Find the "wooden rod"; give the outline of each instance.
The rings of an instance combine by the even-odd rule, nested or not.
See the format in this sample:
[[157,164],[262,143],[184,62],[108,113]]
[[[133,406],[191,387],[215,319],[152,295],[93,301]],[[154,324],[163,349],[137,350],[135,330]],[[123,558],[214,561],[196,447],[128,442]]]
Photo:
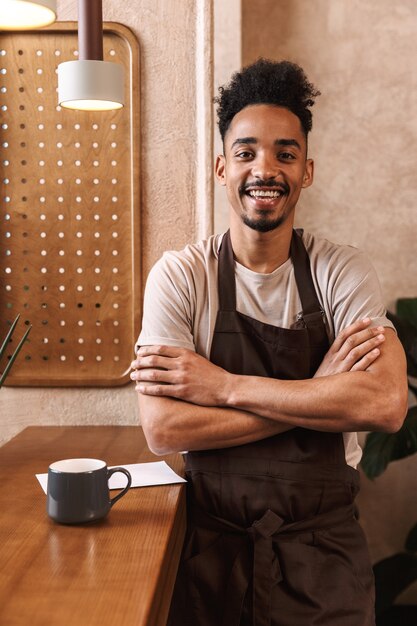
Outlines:
[[102,8],[102,0],[78,0],[78,44],[79,60],[103,60],[103,31]]

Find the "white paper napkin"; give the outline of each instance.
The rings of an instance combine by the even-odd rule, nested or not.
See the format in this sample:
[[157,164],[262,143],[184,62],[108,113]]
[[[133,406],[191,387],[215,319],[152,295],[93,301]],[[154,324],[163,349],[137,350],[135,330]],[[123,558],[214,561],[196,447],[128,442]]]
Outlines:
[[[165,461],[154,462],[122,465],[118,466],[127,469],[130,473],[132,477],[132,482],[131,487],[150,486],[180,483],[186,482],[186,480],[178,475],[169,467]],[[109,484],[109,489],[120,489],[126,486],[127,477],[121,473],[115,473],[110,477]],[[47,487],[48,473],[44,474],[35,474],[44,492],[47,493]]]

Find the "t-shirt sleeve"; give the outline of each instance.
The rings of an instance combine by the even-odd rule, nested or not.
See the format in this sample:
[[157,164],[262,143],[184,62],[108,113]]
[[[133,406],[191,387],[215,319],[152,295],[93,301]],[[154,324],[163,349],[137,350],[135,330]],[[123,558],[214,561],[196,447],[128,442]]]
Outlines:
[[384,305],[380,284],[375,270],[366,254],[352,247],[344,246],[339,252],[334,260],[334,270],[328,284],[328,295],[332,310],[331,315],[333,321],[335,337],[346,327],[355,321],[368,317],[372,319],[372,326],[382,325],[386,327],[395,328],[386,315],[386,309]]
[[190,295],[190,282],[185,270],[174,256],[166,252],[163,257],[155,264],[148,276],[145,289],[143,314],[141,331],[136,346],[136,350],[142,345],[165,345],[186,348],[195,351],[192,329]]

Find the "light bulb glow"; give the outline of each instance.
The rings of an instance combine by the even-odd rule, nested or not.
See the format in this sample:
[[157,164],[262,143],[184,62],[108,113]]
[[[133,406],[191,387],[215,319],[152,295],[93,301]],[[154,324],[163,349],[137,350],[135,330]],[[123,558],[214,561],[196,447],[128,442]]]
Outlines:
[[71,109],[77,110],[94,111],[102,111],[119,109],[123,107],[123,104],[117,102],[102,100],[94,100],[73,100],[59,103],[61,107]]
[[1,0],[0,5],[0,29],[7,30],[15,30],[34,29],[49,25],[55,21],[56,17],[56,0]]

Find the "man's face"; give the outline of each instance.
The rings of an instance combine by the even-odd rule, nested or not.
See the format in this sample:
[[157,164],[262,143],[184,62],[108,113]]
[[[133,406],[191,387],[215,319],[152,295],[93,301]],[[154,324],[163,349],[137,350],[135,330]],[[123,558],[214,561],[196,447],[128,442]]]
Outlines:
[[216,166],[216,175],[220,183],[226,187],[230,207],[245,225],[260,232],[267,232],[280,226],[293,214],[302,188],[310,186],[313,180],[313,161],[306,158],[307,146],[299,118],[287,109],[271,105],[260,104],[246,107],[234,117],[225,137],[224,154],[217,157]]

